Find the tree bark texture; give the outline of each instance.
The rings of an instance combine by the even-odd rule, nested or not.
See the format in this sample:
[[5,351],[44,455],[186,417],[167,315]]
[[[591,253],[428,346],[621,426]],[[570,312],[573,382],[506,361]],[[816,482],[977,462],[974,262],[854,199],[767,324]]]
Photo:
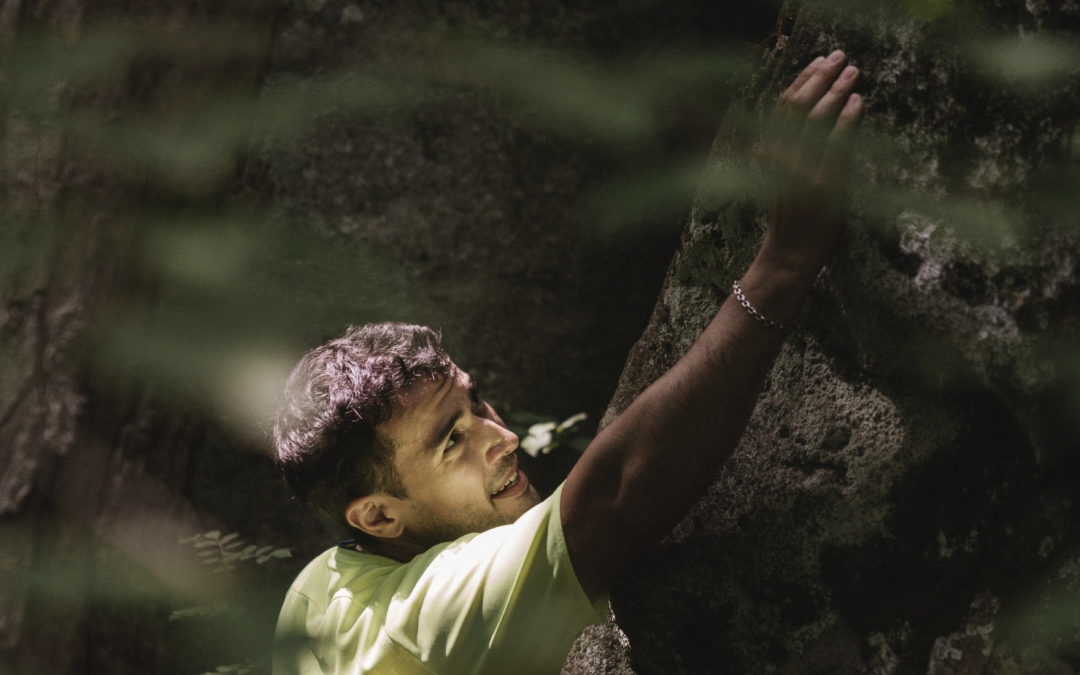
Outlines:
[[[180,539],[212,528],[299,547],[318,530],[309,515],[298,513],[265,456],[250,441],[223,429],[200,403],[179,395],[168,379],[137,378],[127,368],[135,357],[120,346],[106,359],[101,352],[123,321],[149,326],[160,311],[163,285],[147,246],[153,220],[220,200],[232,190],[237,157],[229,152],[191,173],[181,164],[161,165],[145,159],[147,137],[109,137],[111,128],[152,128],[163,118],[225,92],[257,86],[278,8],[198,3],[156,5],[8,2],[3,5],[6,82],[17,93],[6,99],[3,122],[4,260],[7,275],[0,291],[3,361],[0,389],[0,519],[3,578],[0,594],[0,673],[131,672],[199,672],[229,663],[254,644],[265,650],[273,623],[273,607],[237,631],[217,623],[211,631],[168,620],[173,611],[238,598],[234,579],[211,572]],[[251,49],[191,58],[215,25],[230,23],[243,29],[229,34]],[[88,78],[77,75],[89,58],[112,54],[117,63]],[[163,363],[177,363],[188,357],[167,348],[154,355]],[[279,589],[292,572],[272,574]],[[209,317],[194,330],[216,330]]]
[[[1076,63],[1080,9],[1075,2],[986,2],[972,3],[787,3],[762,68],[712,148],[717,175],[748,169],[754,129],[744,121],[764,115],[783,86],[813,57],[841,47],[860,71],[866,113],[855,151],[845,242],[835,259],[819,277],[802,319],[777,359],[741,445],[699,504],[658,550],[642,558],[612,589],[615,618],[593,643],[581,643],[566,672],[711,673],[1074,673],[1080,668],[1080,543],[1077,514],[1080,456],[1077,354],[1080,302],[1077,123],[1080,118],[1080,83]],[[607,417],[612,418],[684,353],[751,261],[766,219],[750,194],[716,196],[707,189],[697,201],[647,331],[633,349]],[[1059,56],[1042,63],[1035,52],[1044,48]]]

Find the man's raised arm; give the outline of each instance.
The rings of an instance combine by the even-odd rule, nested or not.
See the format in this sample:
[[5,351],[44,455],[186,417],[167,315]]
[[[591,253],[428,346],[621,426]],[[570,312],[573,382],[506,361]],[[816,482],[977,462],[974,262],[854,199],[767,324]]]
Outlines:
[[768,226],[762,247],[739,284],[746,303],[758,313],[757,318],[732,294],[686,355],[597,436],[568,477],[560,499],[563,527],[571,561],[582,586],[591,598],[605,592],[611,579],[640,550],[655,543],[680,521],[711,482],[740,439],[760,389],[783,340],[783,332],[768,323],[784,324],[794,320],[814,279],[831,254],[837,240],[839,184],[846,142],[860,115],[863,103],[852,91],[858,73],[838,51],[809,65],[780,97],[761,148],[761,158],[771,171]]

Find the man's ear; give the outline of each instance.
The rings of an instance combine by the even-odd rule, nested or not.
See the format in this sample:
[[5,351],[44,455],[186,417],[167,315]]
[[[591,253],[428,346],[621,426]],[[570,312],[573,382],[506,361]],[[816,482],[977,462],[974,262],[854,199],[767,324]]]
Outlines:
[[397,517],[397,504],[399,500],[381,493],[377,493],[355,499],[348,503],[345,513],[348,523],[353,527],[373,536],[385,539],[397,538],[402,534],[404,527],[402,520]]

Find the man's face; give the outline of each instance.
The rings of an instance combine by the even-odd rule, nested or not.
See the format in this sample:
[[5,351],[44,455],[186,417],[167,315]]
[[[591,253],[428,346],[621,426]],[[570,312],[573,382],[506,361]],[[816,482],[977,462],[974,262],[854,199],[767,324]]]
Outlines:
[[396,465],[407,494],[401,515],[406,535],[426,547],[464,535],[512,522],[541,500],[517,464],[518,437],[505,427],[501,419],[488,404],[478,398],[472,378],[455,366],[450,377],[434,381],[424,380],[411,386],[389,420],[377,426],[377,432],[394,447]]

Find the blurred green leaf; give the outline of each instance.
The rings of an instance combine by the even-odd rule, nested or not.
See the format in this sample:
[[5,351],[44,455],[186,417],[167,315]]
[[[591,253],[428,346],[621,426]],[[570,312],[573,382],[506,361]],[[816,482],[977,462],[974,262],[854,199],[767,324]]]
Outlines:
[[953,13],[958,10],[957,3],[953,0],[904,0],[904,5],[909,13],[912,17],[926,21],[933,21]]
[[228,610],[228,606],[224,604],[198,606],[172,611],[169,616],[169,621],[175,621],[193,618],[210,618],[224,613]]
[[1009,631],[1018,644],[1052,646],[1076,645],[1080,637],[1080,561],[1075,556],[1058,565],[1056,578],[1049,578],[1041,592],[1031,594],[1019,604],[1019,609],[1009,620]]
[[852,188],[852,195],[862,213],[871,217],[870,222],[891,223],[902,213],[917,214],[943,227],[942,232],[948,232],[965,242],[985,251],[998,252],[1012,248],[1025,232],[1023,215],[1014,207],[1002,201],[971,197],[951,197],[930,195],[918,190],[879,185],[862,184]]
[[995,35],[984,34],[963,44],[963,52],[970,61],[1005,83],[1025,88],[1044,88],[1058,85],[1067,78],[1080,75],[1080,46],[1074,38],[1049,34]]
[[684,219],[696,197],[706,203],[715,203],[752,197],[760,199],[760,181],[757,173],[748,168],[727,164],[716,164],[706,168],[698,160],[689,160],[616,176],[584,197],[583,219],[602,231],[609,231],[634,225],[674,219],[678,222]]
[[[16,214],[9,210],[0,229],[0,288],[13,284],[26,277],[42,278],[48,273],[47,262],[62,240],[62,232],[56,220],[40,213],[30,215]],[[33,279],[27,278],[26,282],[33,283]]]
[[688,87],[727,93],[728,80],[751,62],[744,52],[667,52],[628,64],[481,39],[450,38],[436,31],[417,30],[413,46],[402,58],[308,76],[274,75],[257,92],[242,79],[221,76],[156,94],[156,103],[123,109],[95,104],[96,96],[74,97],[69,105],[57,105],[54,94],[59,85],[69,91],[124,79],[125,70],[142,61],[162,67],[214,72],[198,64],[221,64],[254,59],[266,42],[266,26],[225,23],[221,25],[194,25],[171,29],[120,23],[90,27],[74,38],[26,38],[13,47],[18,67],[12,71],[6,101],[12,110],[47,118],[70,136],[69,152],[79,152],[137,178],[149,174],[184,193],[200,194],[229,180],[238,152],[269,137],[279,143],[306,133],[327,114],[356,113],[392,120],[402,118],[400,112],[434,104],[464,87],[488,89],[502,97],[516,116],[553,131],[581,134],[622,147],[654,141],[659,112]]
[[34,116],[52,114],[58,86],[73,88],[118,76],[136,59],[171,59],[188,63],[217,63],[232,59],[258,60],[265,48],[268,35],[265,28],[254,22],[217,20],[213,23],[176,24],[165,26],[122,20],[81,27],[77,34],[31,34],[20,31],[9,45],[5,66],[5,86],[0,92],[0,97],[10,109]]
[[137,309],[120,308],[101,317],[94,330],[95,366],[149,380],[209,411],[232,429],[261,443],[284,382],[298,355],[297,344],[313,344],[341,331],[345,324],[382,319],[420,320],[423,314],[406,276],[391,258],[363,248],[301,234],[266,217],[240,213],[196,213],[173,217],[145,218],[141,227],[142,272],[156,288],[157,303]]
[[895,22],[908,23],[913,20],[925,26],[947,23],[965,25],[970,29],[977,14],[977,5],[967,0],[905,0],[881,2],[868,2],[864,0],[807,0],[810,4],[843,26],[874,30],[879,30],[882,25]]
[[656,112],[670,94],[681,87],[724,86],[733,75],[746,67],[748,60],[745,54],[734,51],[724,52],[666,53],[629,64],[611,64],[581,55],[571,55],[526,47],[463,39],[442,41],[435,50],[446,79],[477,83],[509,97],[526,117],[541,126],[552,130],[576,132],[595,139],[621,144],[642,142],[656,131]]

